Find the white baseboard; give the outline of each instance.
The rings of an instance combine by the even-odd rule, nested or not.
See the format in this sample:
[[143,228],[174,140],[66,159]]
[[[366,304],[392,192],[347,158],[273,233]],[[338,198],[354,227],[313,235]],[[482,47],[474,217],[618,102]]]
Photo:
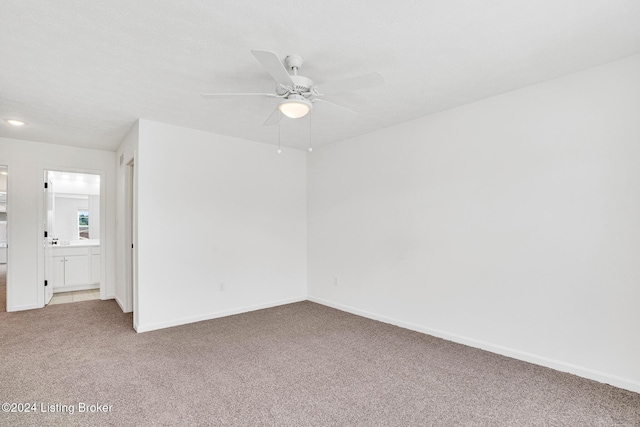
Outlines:
[[450,341],[466,345],[527,362],[586,378],[638,393],[640,393],[640,382],[599,371],[556,360],[542,356],[509,348],[439,330],[429,328],[362,310],[330,301],[320,298],[309,296],[307,300],[323,305],[360,316],[441,338]]
[[177,319],[171,321],[144,325],[134,325],[134,329],[138,332],[145,332],[177,326],[201,321],[214,319],[247,312],[293,303],[299,302],[307,300],[306,296],[301,296],[299,297],[276,301],[269,302],[250,306],[246,306],[218,312],[185,318]]
[[123,313],[126,312],[124,306],[124,305],[121,301],[117,296],[114,296],[114,298],[116,302],[120,308],[123,312]]
[[33,304],[29,304],[31,305],[13,306],[7,306],[6,308],[7,312],[16,312],[20,311],[36,309],[40,309],[44,307],[43,305]]

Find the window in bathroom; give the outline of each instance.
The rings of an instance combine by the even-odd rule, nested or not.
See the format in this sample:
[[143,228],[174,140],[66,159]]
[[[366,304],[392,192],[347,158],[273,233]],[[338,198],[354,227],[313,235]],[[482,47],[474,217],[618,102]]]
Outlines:
[[88,210],[80,209],[82,210],[78,210],[78,233],[79,239],[89,239],[89,214]]

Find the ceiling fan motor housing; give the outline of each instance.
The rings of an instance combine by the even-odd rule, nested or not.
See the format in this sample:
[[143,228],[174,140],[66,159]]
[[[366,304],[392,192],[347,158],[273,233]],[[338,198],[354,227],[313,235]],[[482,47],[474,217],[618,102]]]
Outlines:
[[304,57],[297,55],[288,55],[284,61],[288,68],[292,70],[292,75],[289,76],[294,84],[290,91],[285,89],[279,85],[275,88],[278,95],[283,95],[288,92],[305,96],[310,96],[310,91],[313,86],[313,81],[306,77],[297,75],[298,69],[304,64]]
[[[310,93],[310,91],[313,86],[313,81],[307,77],[296,75],[292,75],[290,79],[294,82],[293,92],[305,95],[306,93]],[[288,91],[279,85],[276,88],[277,94],[282,95]]]

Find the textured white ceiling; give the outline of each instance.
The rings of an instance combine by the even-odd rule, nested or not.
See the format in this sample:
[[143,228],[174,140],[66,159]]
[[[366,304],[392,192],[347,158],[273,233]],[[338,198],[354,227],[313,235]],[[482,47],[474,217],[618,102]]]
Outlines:
[[[640,0],[543,0],[349,1],[136,0],[2,0],[0,4],[0,118],[21,118],[28,124],[18,129],[0,121],[0,136],[100,149],[114,150],[138,117],[277,145],[278,128],[261,126],[278,102],[272,98],[204,99],[199,96],[202,92],[272,92],[274,82],[250,53],[250,49],[273,50],[281,56],[299,54],[306,58],[300,73],[320,83],[377,71],[385,76],[386,86],[326,98],[361,113],[353,120],[324,115],[319,107],[311,113],[311,136],[313,145],[330,143],[636,54],[640,52]],[[303,148],[309,143],[309,120],[287,120],[281,127],[283,144]]]

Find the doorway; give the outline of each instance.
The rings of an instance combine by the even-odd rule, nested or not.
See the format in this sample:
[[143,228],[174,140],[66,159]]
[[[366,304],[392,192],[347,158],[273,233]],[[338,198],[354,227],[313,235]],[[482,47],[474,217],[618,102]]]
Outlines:
[[0,166],[0,312],[7,312],[7,297],[6,290],[8,258],[8,224],[7,209],[8,177],[8,166]]
[[75,302],[101,298],[101,291],[104,287],[103,262],[101,239],[103,227],[103,210],[101,196],[101,174],[54,170],[44,170],[44,181],[45,230],[44,237],[44,305]]
[[137,300],[136,271],[136,252],[137,250],[135,242],[136,230],[136,212],[135,175],[134,158],[126,166],[124,171],[125,185],[125,246],[124,250],[125,258],[125,283],[124,304],[123,311],[128,312],[134,312],[134,325],[137,324],[137,314],[134,308]]

